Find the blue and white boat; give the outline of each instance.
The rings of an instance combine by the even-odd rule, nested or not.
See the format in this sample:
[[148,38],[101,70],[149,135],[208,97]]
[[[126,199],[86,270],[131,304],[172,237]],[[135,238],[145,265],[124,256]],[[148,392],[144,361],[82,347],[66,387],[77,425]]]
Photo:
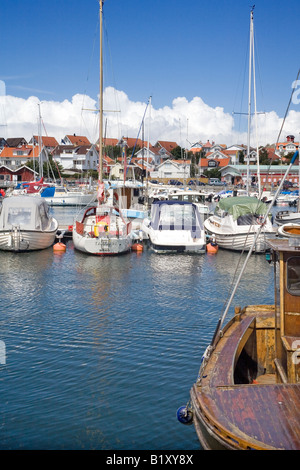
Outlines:
[[48,185],[50,186],[43,187],[40,191],[41,197],[45,199],[49,206],[86,206],[93,203],[97,202],[97,195],[96,191],[90,190],[70,190],[64,186]]
[[158,253],[205,253],[206,249],[206,239],[201,216],[197,206],[193,203],[181,201],[173,201],[168,200],[164,201],[156,201],[152,203],[151,210],[151,217],[143,219],[142,227],[145,237],[149,239],[150,245],[153,250]]

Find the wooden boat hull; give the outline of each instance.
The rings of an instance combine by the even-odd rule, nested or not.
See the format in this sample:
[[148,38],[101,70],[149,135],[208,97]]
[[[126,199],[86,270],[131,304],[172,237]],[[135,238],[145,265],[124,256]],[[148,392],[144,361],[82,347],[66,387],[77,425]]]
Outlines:
[[[220,449],[241,450],[300,450],[300,383],[278,383],[275,378],[274,361],[275,356],[274,339],[275,334],[274,311],[274,306],[248,306],[242,313],[235,316],[224,329],[223,334],[202,372],[202,379],[194,384],[190,392],[193,411],[194,426],[201,444],[204,449],[216,450]],[[241,380],[240,374],[245,374],[248,380]]]

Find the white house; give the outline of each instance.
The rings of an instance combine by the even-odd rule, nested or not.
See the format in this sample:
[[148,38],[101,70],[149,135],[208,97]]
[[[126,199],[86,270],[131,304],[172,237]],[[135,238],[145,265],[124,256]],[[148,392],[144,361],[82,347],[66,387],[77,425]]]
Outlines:
[[295,137],[292,135],[290,135],[286,137],[286,141],[277,143],[275,154],[281,157],[285,156],[289,153],[295,153],[299,148],[299,142],[294,142]]
[[65,170],[75,170],[82,171],[93,170],[97,170],[98,166],[98,152],[95,145],[82,145],[75,147],[72,145],[60,145],[56,147],[53,153],[53,157],[55,161],[62,165]]
[[43,163],[48,161],[48,151],[44,146],[39,154],[39,147],[33,147],[27,144],[23,146],[17,147],[5,147],[1,150],[0,155],[0,164],[4,165],[12,169],[16,169],[23,165],[25,165],[28,161],[39,162]]
[[[110,167],[110,170],[109,179],[113,179],[122,180],[124,179],[124,165],[119,162],[116,162],[115,164]],[[136,179],[135,170],[138,168],[134,165],[128,165],[126,168],[126,179],[129,180],[135,181]]]
[[162,160],[162,156],[161,153],[164,154],[164,149],[163,149],[160,154],[160,149],[151,146],[150,148],[149,146],[149,151],[148,153],[148,148],[145,147],[141,149],[135,154],[136,160],[137,161],[139,162],[146,161],[151,165],[156,166],[160,164]]
[[[243,145],[239,145],[235,144],[228,147],[225,152],[229,156],[230,154],[231,158],[231,162],[234,164],[239,164],[239,152],[242,152],[244,155],[244,161],[246,164],[248,159],[247,152],[247,146]],[[257,154],[256,149],[250,147],[249,152],[249,162],[252,163],[256,163],[257,161]]]
[[158,178],[171,179],[186,178],[190,178],[190,161],[178,160],[172,160],[168,159],[162,163],[157,167],[157,172],[155,173]]

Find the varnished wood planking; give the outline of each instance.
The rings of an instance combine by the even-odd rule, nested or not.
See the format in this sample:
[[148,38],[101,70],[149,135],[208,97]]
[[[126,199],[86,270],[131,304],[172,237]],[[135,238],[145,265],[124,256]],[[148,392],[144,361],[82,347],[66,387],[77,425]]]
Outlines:
[[249,447],[272,447],[278,449],[300,449],[300,438],[299,433],[300,411],[296,404],[300,402],[300,385],[291,385],[277,384],[275,385],[250,385],[219,387],[212,389],[206,389],[198,398],[203,405],[203,409],[224,435],[228,432],[238,440],[245,441]]

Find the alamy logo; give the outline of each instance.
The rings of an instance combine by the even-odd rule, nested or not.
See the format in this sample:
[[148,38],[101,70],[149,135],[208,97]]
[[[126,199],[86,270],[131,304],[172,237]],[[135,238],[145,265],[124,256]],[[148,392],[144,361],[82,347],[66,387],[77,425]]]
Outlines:
[[4,341],[1,341],[0,339],[0,364],[4,364],[5,366],[6,362],[6,347]]
[[295,91],[293,93],[292,98],[292,102],[295,104],[299,104],[300,102],[300,80],[296,80],[292,83],[292,87]]

